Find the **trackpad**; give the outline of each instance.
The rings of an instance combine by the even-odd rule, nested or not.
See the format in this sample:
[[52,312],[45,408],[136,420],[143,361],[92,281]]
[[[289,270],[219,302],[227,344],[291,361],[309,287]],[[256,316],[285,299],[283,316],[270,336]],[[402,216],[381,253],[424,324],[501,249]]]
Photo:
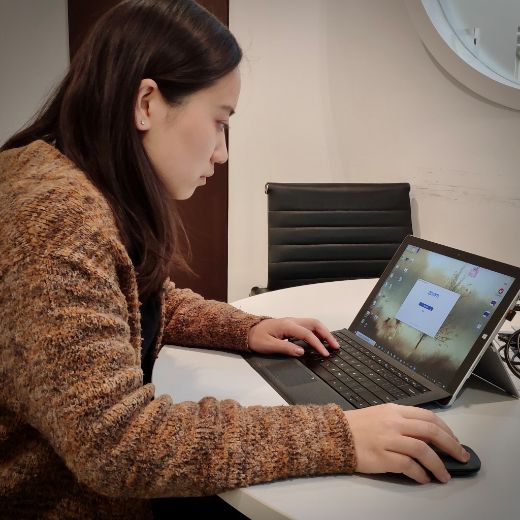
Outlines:
[[308,373],[302,365],[293,360],[288,359],[270,364],[268,368],[272,375],[282,383],[287,386],[293,386],[315,382],[315,377]]

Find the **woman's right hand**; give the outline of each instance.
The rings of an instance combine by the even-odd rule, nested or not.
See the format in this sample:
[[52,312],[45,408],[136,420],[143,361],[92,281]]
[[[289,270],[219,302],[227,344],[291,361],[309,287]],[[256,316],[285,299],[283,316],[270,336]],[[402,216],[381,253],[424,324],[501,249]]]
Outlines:
[[431,481],[424,468],[428,469],[440,482],[447,482],[451,478],[440,458],[428,444],[432,444],[461,462],[467,462],[469,456],[451,430],[435,413],[418,407],[404,406],[392,403],[344,412],[351,429],[357,456],[356,473],[402,473],[420,483],[427,483]]

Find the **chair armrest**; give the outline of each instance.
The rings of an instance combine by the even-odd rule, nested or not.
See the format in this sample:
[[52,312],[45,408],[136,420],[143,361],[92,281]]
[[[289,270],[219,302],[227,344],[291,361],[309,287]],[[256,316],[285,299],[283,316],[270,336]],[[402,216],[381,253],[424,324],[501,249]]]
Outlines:
[[249,294],[249,296],[253,296],[267,292],[269,292],[269,290],[268,288],[253,286]]

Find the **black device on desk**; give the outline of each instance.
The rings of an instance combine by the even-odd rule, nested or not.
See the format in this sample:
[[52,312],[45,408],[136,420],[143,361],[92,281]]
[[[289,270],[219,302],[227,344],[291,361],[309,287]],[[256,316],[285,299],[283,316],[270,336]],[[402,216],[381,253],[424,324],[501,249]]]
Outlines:
[[470,455],[470,459],[465,463],[460,462],[443,452],[439,450],[434,449],[444,464],[449,474],[453,477],[469,476],[479,471],[481,467],[481,462],[475,451],[466,445],[462,444],[464,448]]
[[435,401],[447,406],[454,401],[465,381],[474,372],[518,398],[518,392],[494,347],[490,344],[520,294],[520,268],[411,236],[407,236],[399,247],[378,282],[349,327],[333,332],[341,347],[339,351],[331,351],[330,358],[323,358],[311,349],[300,359],[278,356],[262,356],[248,353],[243,356],[287,401],[294,404],[323,403],[336,403],[346,410],[391,402],[409,405],[419,405]]

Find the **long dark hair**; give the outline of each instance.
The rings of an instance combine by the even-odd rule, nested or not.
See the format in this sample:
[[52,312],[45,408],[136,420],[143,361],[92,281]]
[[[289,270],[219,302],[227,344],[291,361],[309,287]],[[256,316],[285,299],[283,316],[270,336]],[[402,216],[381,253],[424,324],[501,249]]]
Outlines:
[[171,104],[181,103],[184,97],[211,85],[237,67],[241,60],[242,52],[233,35],[211,14],[193,0],[126,0],[112,8],[96,24],[72,61],[68,73],[48,101],[27,127],[14,135],[2,146],[1,150],[24,146],[37,139],[41,139],[55,146],[81,169],[104,195],[111,206],[124,244],[136,267],[140,294],[144,300],[157,291],[174,267],[188,268],[180,246],[184,231],[173,200],[154,171],[141,143],[140,133],[135,127],[134,109],[139,85],[143,78],[154,79],[164,98]]

